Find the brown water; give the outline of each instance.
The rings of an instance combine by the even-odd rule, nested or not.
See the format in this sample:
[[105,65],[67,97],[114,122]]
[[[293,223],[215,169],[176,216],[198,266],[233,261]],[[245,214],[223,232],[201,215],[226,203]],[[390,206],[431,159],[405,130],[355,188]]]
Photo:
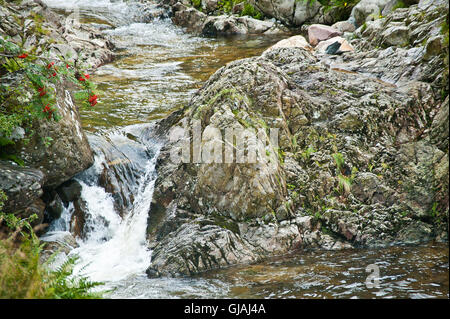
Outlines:
[[108,32],[120,43],[122,55],[112,63],[102,67],[94,74],[93,81],[97,83],[100,94],[99,104],[93,109],[85,109],[82,113],[83,126],[91,132],[102,129],[141,123],[146,123],[166,116],[171,112],[187,104],[193,92],[218,69],[231,61],[242,58],[260,55],[265,49],[280,39],[272,37],[238,37],[217,39],[196,37],[185,33],[171,24],[170,19],[147,24],[134,24],[113,30]]
[[[420,246],[391,247],[382,249],[361,249],[337,251],[312,250],[296,252],[288,256],[275,258],[259,264],[242,266],[208,272],[191,278],[170,278],[148,279],[144,273],[138,273],[124,280],[108,282],[107,287],[116,288],[109,296],[115,298],[449,298],[449,244],[431,243]],[[97,136],[106,135],[113,131],[120,132],[131,125],[149,123],[164,116],[188,103],[193,92],[218,69],[230,61],[258,55],[281,38],[264,37],[211,39],[193,36],[172,25],[170,20],[158,20],[149,24],[137,23],[123,23],[106,31],[119,43],[120,55],[116,61],[100,68],[93,74],[93,80],[98,84],[100,99],[96,108],[82,110],[83,127]],[[117,13],[117,6],[112,11],[107,7],[86,7],[82,12],[82,22],[110,25],[108,17]],[[379,287],[367,288],[366,281],[369,274],[365,268],[371,264],[379,267]]]
[[[414,247],[394,247],[382,249],[363,249],[336,251],[324,251],[318,250],[306,252],[299,252],[290,256],[279,258],[253,266],[241,267],[208,273],[205,277],[218,279],[225,282],[232,283],[228,296],[235,298],[449,298],[449,253],[447,245],[439,244],[429,244],[424,246]],[[367,276],[372,272],[366,272],[366,267],[372,263],[380,267],[379,287],[367,288],[366,283]]]
[[[192,278],[171,278],[149,279],[144,275],[133,277],[114,286],[118,289],[110,296],[114,298],[185,298],[248,298],[252,299],[273,298],[305,298],[312,299],[335,298],[355,298],[360,299],[383,298],[449,298],[449,248],[447,244],[437,243],[431,243],[419,246],[401,246],[378,249],[357,249],[337,251],[314,250],[308,251],[299,251],[287,256],[274,258],[265,262],[253,265],[236,266],[225,269],[210,271]],[[379,287],[366,287],[367,278],[370,273],[365,270],[370,265],[377,265],[379,269]]]

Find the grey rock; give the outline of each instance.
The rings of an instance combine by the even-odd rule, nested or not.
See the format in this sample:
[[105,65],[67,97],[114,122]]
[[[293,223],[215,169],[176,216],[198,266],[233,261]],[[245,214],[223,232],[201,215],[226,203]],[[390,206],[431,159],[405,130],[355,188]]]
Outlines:
[[67,203],[72,202],[80,198],[81,196],[81,192],[82,188],[79,182],[75,180],[69,180],[58,187],[57,190],[58,193],[63,202]]
[[17,165],[13,165],[7,162],[0,161],[0,189],[4,191],[8,199],[3,208],[3,212],[12,213],[22,211],[42,196],[43,192],[42,187],[45,181],[45,175],[40,170],[29,168],[21,167]]
[[[420,40],[435,34],[447,6],[434,4],[433,10],[423,10],[414,5],[407,9],[399,9],[355,31],[356,38],[350,42],[356,51],[336,56],[324,55],[299,47],[279,47],[268,50],[260,56],[232,62],[221,68],[193,95],[189,105],[159,122],[156,129],[168,141],[160,152],[157,164],[158,173],[149,220],[148,237],[153,254],[149,275],[187,275],[239,263],[255,262],[271,256],[306,247],[319,247],[325,249],[340,249],[360,246],[378,247],[400,242],[420,242],[448,232],[448,134],[448,109],[444,104],[449,102],[434,93],[443,86],[433,75],[443,72],[445,66],[439,54],[430,60],[423,59],[427,51]],[[181,150],[186,137],[170,133],[177,128],[193,129],[196,121],[200,121],[203,137],[202,146],[209,147],[222,138],[221,132],[230,128],[279,129],[278,147],[263,134],[264,147],[257,148],[259,152],[270,157],[270,161],[253,163],[207,163],[203,161],[181,163],[171,160],[171,152]],[[402,35],[402,41],[392,41],[381,31],[391,27],[401,29],[408,16],[411,20],[407,36]],[[416,21],[418,12],[429,19],[426,28]],[[235,143],[236,151],[242,151],[242,147]],[[261,5],[273,5],[262,1]]]

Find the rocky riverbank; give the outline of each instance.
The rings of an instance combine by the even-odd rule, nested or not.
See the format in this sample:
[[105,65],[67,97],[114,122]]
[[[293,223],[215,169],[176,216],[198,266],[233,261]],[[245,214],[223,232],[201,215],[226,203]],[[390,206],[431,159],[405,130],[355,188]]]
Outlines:
[[[331,25],[340,21],[340,27],[344,26],[347,30],[349,25],[352,33],[355,28],[359,27],[367,21],[374,21],[389,14],[395,9],[417,4],[419,0],[352,0],[345,2],[322,1],[312,0],[305,1],[291,0],[279,0],[275,1],[261,0],[226,0],[222,1],[212,0],[159,0],[160,6],[168,10],[175,24],[185,28],[189,32],[210,36],[254,34],[263,34],[267,35],[288,34],[302,29],[311,24],[320,24]],[[348,19],[345,24],[341,21]]]
[[[8,161],[0,161],[0,188],[8,198],[3,209],[4,213],[13,213],[24,218],[36,213],[38,217],[33,224],[37,226],[44,221],[44,210],[50,210],[52,205],[62,205],[59,193],[62,184],[78,173],[88,168],[93,162],[93,155],[85,134],[81,127],[78,105],[74,101],[74,84],[64,81],[61,85],[55,87],[55,99],[58,112],[61,117],[60,121],[35,120],[32,125],[33,134],[26,134],[24,128],[16,126],[14,135],[15,145],[6,145],[4,151],[23,162],[23,167]],[[21,45],[26,52],[31,52],[37,56],[45,56],[47,60],[58,59],[60,55],[66,57],[72,62],[85,63],[90,70],[112,60],[114,55],[112,51],[114,46],[107,36],[96,30],[85,26],[72,18],[66,18],[57,14],[40,1],[23,1],[19,4],[3,1],[0,10],[0,35],[4,40],[9,39],[14,43]],[[17,79],[2,76],[2,85],[8,86]]]
[[[192,98],[188,106],[159,123],[161,134],[167,134],[167,142],[161,151],[157,164],[158,173],[149,221],[148,233],[153,252],[152,263],[147,272],[149,276],[191,274],[214,268],[255,261],[301,248],[317,247],[331,249],[354,247],[378,247],[395,243],[417,243],[434,239],[448,241],[448,88],[446,78],[448,71],[448,29],[448,3],[424,0],[415,5],[395,10],[385,16],[372,21],[368,19],[357,29],[346,36],[346,50],[340,50],[343,41],[335,39],[319,51],[320,43],[344,32],[316,33],[316,41],[307,42],[298,38],[267,50],[262,56],[232,62],[217,71]],[[227,128],[261,132],[258,140],[252,140],[258,154],[267,158],[250,163],[222,162],[223,135]],[[193,157],[179,163],[174,160],[174,151],[191,148],[220,152],[212,163]],[[194,143],[196,136],[179,134],[177,127],[194,133],[197,124],[201,122],[201,146],[188,146],[184,142]],[[279,139],[277,144],[269,137],[270,128],[278,128]],[[244,145],[231,141],[236,152],[246,153]]]

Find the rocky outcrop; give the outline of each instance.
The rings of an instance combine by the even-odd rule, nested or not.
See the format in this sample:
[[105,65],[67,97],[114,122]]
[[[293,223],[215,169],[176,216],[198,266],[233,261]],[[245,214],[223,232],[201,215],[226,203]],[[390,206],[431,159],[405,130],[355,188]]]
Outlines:
[[251,3],[269,17],[273,17],[288,25],[301,25],[306,22],[313,22],[322,23],[328,19],[323,16],[323,9],[318,1],[309,1],[307,2],[291,0],[279,0],[271,1],[267,0],[259,1],[252,0]]
[[[30,140],[25,142],[19,140],[14,147],[14,153],[18,155],[24,162],[26,166],[38,169],[43,172],[46,177],[44,187],[49,188],[54,188],[90,166],[93,162],[93,155],[87,139],[81,125],[78,108],[73,102],[71,94],[67,89],[58,88],[57,100],[58,113],[62,116],[58,122],[44,119],[34,122],[33,127],[35,134]],[[52,141],[48,146],[42,137],[50,137]]]
[[[113,56],[112,50],[114,47],[113,43],[104,35],[96,30],[91,28],[76,21],[74,16],[70,16],[65,18],[57,14],[50,9],[41,1],[26,0],[21,2],[20,6],[10,3],[0,8],[0,35],[8,35],[15,43],[23,43],[24,50],[36,48],[35,54],[40,55],[48,52],[52,58],[61,55],[66,56],[69,54],[73,59],[79,55],[79,59],[94,68],[112,60]],[[24,25],[20,25],[17,21],[23,21]]]
[[[149,276],[191,274],[222,266],[255,261],[298,248],[317,247],[332,249],[361,246],[375,247],[398,242],[416,243],[434,238],[448,239],[448,133],[444,133],[448,120],[448,99],[442,100],[439,82],[427,72],[442,72],[444,66],[442,53],[426,59],[426,46],[415,41],[422,24],[411,23],[407,47],[374,48],[379,40],[358,32],[361,38],[352,40],[351,44],[361,49],[339,55],[325,55],[300,47],[281,47],[267,50],[262,56],[233,62],[218,70],[193,97],[189,105],[159,123],[159,131],[167,134],[167,142],[160,153],[157,164],[158,175],[149,220],[149,238],[153,252],[151,265],[148,270]],[[433,27],[448,13],[448,5],[444,4],[425,11],[416,6],[395,12],[376,23],[392,23],[399,12],[409,14],[418,9]],[[239,143],[239,133],[235,140],[226,134],[231,131],[246,132],[247,143]],[[418,37],[434,34],[434,27]],[[244,155],[245,161],[237,160],[239,154]],[[273,138],[273,129],[278,133],[278,138]]]
[[[78,107],[74,102],[72,94],[73,84],[64,82],[54,86],[56,107],[61,118],[59,121],[35,120],[30,128],[35,134],[24,136],[25,130],[19,127],[16,128],[15,144],[6,146],[8,154],[13,154],[23,162],[24,168],[16,166],[0,166],[0,178],[6,181],[10,177],[27,175],[14,187],[7,187],[2,185],[9,199],[6,205],[7,211],[19,214],[29,211],[24,215],[39,211],[42,218],[45,205],[40,198],[44,192],[50,193],[61,184],[87,168],[93,163],[93,155],[87,139],[81,127]],[[61,55],[67,56],[69,60],[80,59],[94,67],[98,66],[111,60],[113,56],[112,50],[113,46],[109,39],[97,31],[84,26],[77,25],[73,20],[63,18],[52,11],[40,1],[24,1],[19,5],[9,1],[0,7],[0,37],[8,36],[13,42],[22,44],[25,51],[30,50],[34,55],[49,54],[49,58],[56,58]],[[47,203],[55,208],[54,214],[58,215],[58,208],[53,204],[54,198],[43,196]],[[1,83],[10,85],[9,81],[18,80],[4,76]],[[32,186],[27,184],[29,180],[26,176],[34,177]]]
[[46,178],[40,170],[30,168],[20,167],[7,162],[0,161],[0,188],[9,199],[1,210],[6,213],[13,213],[18,212],[25,213],[29,216],[35,212],[39,219],[34,223],[42,222],[44,210],[45,206],[40,198],[43,194],[42,187]]
[[190,32],[211,36],[230,35],[239,35],[248,34],[252,35],[259,34],[280,34],[288,32],[287,28],[273,20],[260,20],[247,16],[242,16],[235,14],[209,15],[181,2],[175,1],[168,1],[167,4],[171,9],[173,15],[172,20],[175,24],[185,28]]
[[397,8],[408,7],[415,4],[419,4],[419,0],[401,0],[403,1],[395,0],[360,0],[355,6],[352,10],[350,18],[358,27],[362,25],[368,21],[373,21],[385,16],[389,14]]

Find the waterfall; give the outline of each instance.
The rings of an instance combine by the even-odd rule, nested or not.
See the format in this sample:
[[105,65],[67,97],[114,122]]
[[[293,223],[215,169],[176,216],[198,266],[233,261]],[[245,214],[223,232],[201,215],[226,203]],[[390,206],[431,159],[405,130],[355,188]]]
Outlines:
[[[74,274],[88,277],[94,281],[113,282],[125,279],[131,275],[143,273],[150,263],[151,256],[146,239],[147,220],[150,208],[156,176],[155,167],[160,145],[150,140],[146,141],[142,133],[148,129],[150,125],[138,125],[124,128],[118,131],[109,132],[106,136],[89,136],[90,143],[95,153],[95,163],[91,168],[75,177],[81,186],[81,201],[84,205],[84,235],[77,239],[78,247],[72,250],[69,254],[80,258],[74,268]],[[71,216],[75,210],[72,202],[64,210],[60,218],[52,222],[49,233],[42,240],[52,241],[58,234],[66,235],[70,228]],[[106,173],[112,177],[108,181],[111,185],[109,192],[105,189],[105,185],[100,185],[100,176]],[[132,133],[138,135],[140,131],[140,136],[133,136],[133,139],[128,138]],[[128,151],[133,148],[133,152]]]
[[[89,233],[84,241],[80,242],[80,246],[70,253],[80,256],[80,261],[75,268],[75,273],[89,276],[94,281],[116,281],[124,279],[130,275],[144,272],[150,263],[150,252],[147,247],[146,235],[147,219],[150,207],[155,179],[155,157],[147,163],[146,172],[141,178],[138,191],[132,209],[121,219],[115,210],[111,195],[106,193],[104,189],[98,186],[90,186],[82,183],[82,197],[87,203],[89,214],[87,225],[90,229]],[[97,222],[102,219],[106,222]]]

